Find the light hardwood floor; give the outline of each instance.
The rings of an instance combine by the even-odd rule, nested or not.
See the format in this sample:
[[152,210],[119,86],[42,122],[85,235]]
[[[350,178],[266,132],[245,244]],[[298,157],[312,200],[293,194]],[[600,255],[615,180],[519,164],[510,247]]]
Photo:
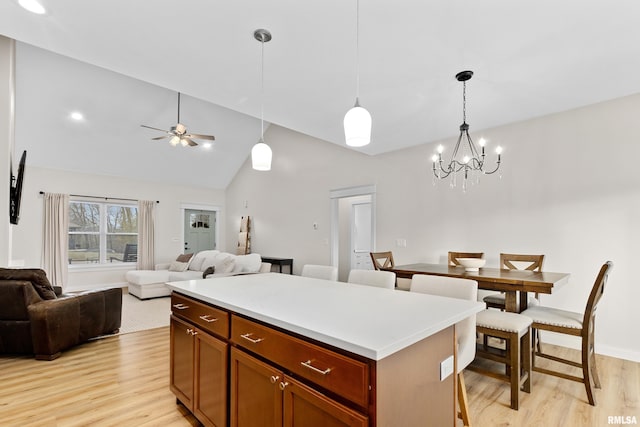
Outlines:
[[[58,359],[52,362],[38,361],[28,357],[0,357],[0,425],[21,427],[42,426],[192,426],[200,424],[180,405],[176,405],[175,397],[169,390],[169,327],[109,337],[84,344],[66,352]],[[608,416],[635,416],[640,424],[640,364],[598,355],[599,370],[604,389],[596,391],[599,406],[593,407],[588,404],[582,384],[534,373],[531,395],[523,393],[519,412],[509,409],[509,387],[506,383],[471,372],[465,372],[472,423],[477,427],[512,426],[560,426],[565,427],[608,426]],[[563,353],[577,355],[576,351],[557,347]]]

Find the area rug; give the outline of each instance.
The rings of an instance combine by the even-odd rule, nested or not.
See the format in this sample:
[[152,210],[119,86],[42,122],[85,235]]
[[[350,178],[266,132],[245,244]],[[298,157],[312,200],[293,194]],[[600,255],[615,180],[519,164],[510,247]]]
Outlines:
[[129,294],[124,293],[122,303],[122,322],[120,330],[121,334],[129,333],[148,329],[152,329],[169,325],[170,315],[171,311],[170,304],[170,297],[155,298],[147,300],[141,300]]

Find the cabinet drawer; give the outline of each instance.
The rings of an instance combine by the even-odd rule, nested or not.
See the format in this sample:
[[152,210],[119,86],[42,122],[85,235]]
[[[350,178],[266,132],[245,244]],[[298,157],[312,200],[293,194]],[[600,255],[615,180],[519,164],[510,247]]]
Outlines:
[[171,301],[171,307],[173,314],[181,317],[191,322],[208,332],[216,334],[224,338],[228,338],[229,330],[229,314],[225,311],[221,309],[215,308],[192,299],[172,292]]
[[238,345],[258,354],[292,372],[365,408],[368,406],[369,368],[367,364],[319,346],[310,343],[249,320],[232,315],[231,340]]

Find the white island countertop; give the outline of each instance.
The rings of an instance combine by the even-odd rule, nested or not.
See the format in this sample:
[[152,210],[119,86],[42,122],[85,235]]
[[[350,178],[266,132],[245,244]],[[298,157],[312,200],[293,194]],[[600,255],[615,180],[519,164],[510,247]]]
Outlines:
[[166,283],[171,290],[181,293],[266,323],[377,361],[420,341],[484,309],[484,303],[388,289],[275,273],[264,273]]

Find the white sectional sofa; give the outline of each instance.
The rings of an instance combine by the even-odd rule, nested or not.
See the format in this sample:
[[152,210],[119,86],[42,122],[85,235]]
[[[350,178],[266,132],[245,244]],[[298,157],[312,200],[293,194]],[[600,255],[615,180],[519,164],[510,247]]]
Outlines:
[[125,277],[128,283],[128,292],[140,299],[146,299],[171,295],[170,291],[166,286],[166,282],[196,279],[202,279],[205,271],[210,267],[214,268],[213,274],[207,275],[207,278],[213,278],[232,275],[265,272],[270,272],[271,264],[263,263],[260,254],[236,255],[216,250],[206,250],[196,254],[186,263],[175,261],[171,263],[157,264],[154,270],[135,270],[127,272]]

